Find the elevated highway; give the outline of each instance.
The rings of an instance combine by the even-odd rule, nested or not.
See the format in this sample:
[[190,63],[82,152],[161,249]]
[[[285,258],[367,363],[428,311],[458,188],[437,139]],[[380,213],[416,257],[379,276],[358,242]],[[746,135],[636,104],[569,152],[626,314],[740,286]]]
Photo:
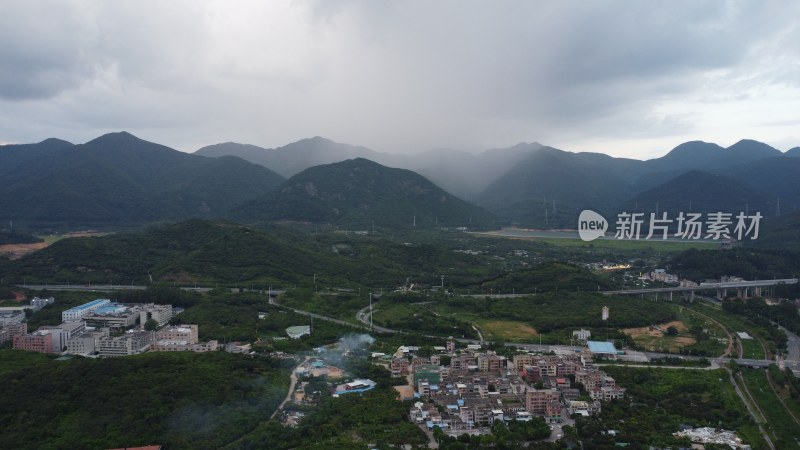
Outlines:
[[726,298],[728,289],[736,290],[737,297],[744,298],[751,296],[761,296],[762,287],[769,287],[781,284],[796,284],[799,278],[789,278],[787,279],[759,280],[735,282],[704,283],[694,286],[682,286],[651,288],[631,289],[608,291],[602,291],[603,294],[610,295],[650,295],[667,294],[671,300],[673,293],[688,293],[692,299],[695,292],[702,291],[716,291],[718,299]]

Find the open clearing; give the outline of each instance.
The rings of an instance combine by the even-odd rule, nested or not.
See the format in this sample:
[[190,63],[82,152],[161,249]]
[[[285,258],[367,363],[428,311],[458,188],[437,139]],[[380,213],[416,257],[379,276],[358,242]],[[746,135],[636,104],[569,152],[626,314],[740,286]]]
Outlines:
[[490,340],[494,340],[523,341],[530,338],[538,336],[538,332],[534,328],[523,322],[496,320],[483,320],[474,322],[481,330],[485,339]]
[[[623,329],[622,331],[632,337],[637,344],[648,350],[666,350],[676,352],[697,342],[693,337],[684,334],[689,330],[684,323],[680,321],[674,321],[653,326]],[[678,335],[674,336],[667,335],[666,330],[671,326],[675,327],[678,331]]]

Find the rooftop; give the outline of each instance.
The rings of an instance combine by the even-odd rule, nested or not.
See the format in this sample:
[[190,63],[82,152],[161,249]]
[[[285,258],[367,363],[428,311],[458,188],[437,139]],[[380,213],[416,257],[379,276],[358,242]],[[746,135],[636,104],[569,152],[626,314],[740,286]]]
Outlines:
[[609,354],[617,354],[617,350],[612,342],[588,341],[588,345],[589,349],[592,353]]

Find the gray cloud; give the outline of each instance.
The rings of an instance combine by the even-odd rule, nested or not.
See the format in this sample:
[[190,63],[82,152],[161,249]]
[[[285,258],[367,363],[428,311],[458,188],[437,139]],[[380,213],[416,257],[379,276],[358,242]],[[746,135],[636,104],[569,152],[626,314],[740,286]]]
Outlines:
[[[0,142],[31,142],[53,135],[81,142],[108,131],[123,129],[186,151],[227,139],[272,147],[315,134],[384,151],[420,152],[437,146],[475,150],[534,140],[572,150],[599,150],[648,158],[688,139],[719,140],[724,145],[745,137],[783,144],[798,136],[790,130],[800,104],[800,69],[797,64],[800,31],[794,23],[800,4],[747,1],[619,2],[615,1],[481,2],[240,2],[229,4],[190,1],[50,2],[6,1],[0,27]],[[749,124],[747,106],[766,112]]]

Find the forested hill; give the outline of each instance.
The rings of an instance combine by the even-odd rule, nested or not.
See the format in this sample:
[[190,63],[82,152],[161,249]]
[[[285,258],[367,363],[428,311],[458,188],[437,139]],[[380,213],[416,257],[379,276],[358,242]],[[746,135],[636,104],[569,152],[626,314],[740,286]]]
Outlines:
[[0,188],[0,222],[10,221],[35,227],[48,226],[75,227],[89,226],[100,227],[129,226],[163,220],[180,220],[192,217],[223,217],[234,206],[254,198],[274,188],[284,179],[270,170],[235,157],[209,158],[188,154],[140,139],[126,132],[108,134],[81,145],[50,139],[37,144],[0,147],[0,174],[4,178]]
[[336,233],[313,235],[277,226],[264,229],[257,229],[229,222],[196,219],[176,224],[154,226],[142,231],[113,234],[100,237],[87,237],[63,239],[44,249],[13,261],[0,259],[0,277],[11,284],[34,283],[67,284],[136,284],[165,283],[240,286],[254,284],[261,287],[314,286],[314,280],[322,286],[350,287],[371,286],[399,286],[409,277],[416,280],[428,280],[443,267],[452,268],[453,275],[448,279],[456,285],[470,285],[480,281],[481,273],[474,270],[475,266],[483,266],[475,256],[456,253],[445,247],[422,243],[410,243],[377,236],[348,236]]
[[309,168],[289,179],[275,190],[258,199],[244,205],[236,211],[236,218],[242,221],[285,221],[330,224],[343,228],[368,230],[374,226],[383,228],[446,227],[486,228],[494,226],[494,218],[490,213],[478,207],[452,196],[417,173],[408,170],[389,168],[363,158]]

